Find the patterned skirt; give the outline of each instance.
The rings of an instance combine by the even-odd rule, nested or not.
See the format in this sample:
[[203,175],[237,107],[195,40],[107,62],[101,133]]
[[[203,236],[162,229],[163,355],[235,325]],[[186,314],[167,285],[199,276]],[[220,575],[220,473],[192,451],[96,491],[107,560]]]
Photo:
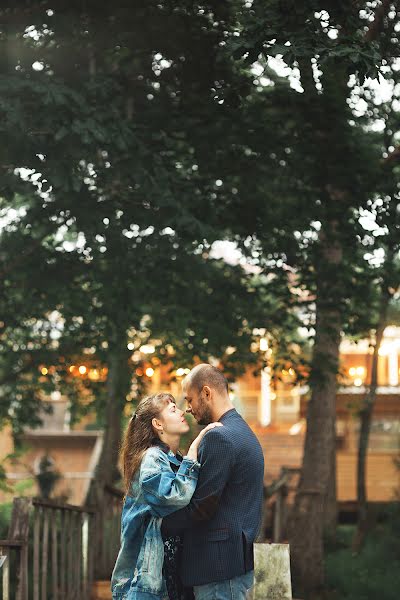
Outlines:
[[166,583],[169,600],[194,600],[193,589],[191,588],[184,587],[179,576],[182,551],[182,542],[179,536],[167,538],[164,542],[164,560],[163,573]]

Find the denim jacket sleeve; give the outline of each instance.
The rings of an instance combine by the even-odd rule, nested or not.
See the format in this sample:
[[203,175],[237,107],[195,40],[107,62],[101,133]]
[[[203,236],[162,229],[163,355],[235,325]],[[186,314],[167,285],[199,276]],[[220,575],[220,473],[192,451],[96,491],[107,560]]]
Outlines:
[[149,505],[154,516],[163,517],[188,505],[192,497],[197,484],[200,464],[184,456],[178,471],[175,473],[172,469],[167,455],[160,448],[152,447],[145,454],[140,469],[139,483],[145,500]]

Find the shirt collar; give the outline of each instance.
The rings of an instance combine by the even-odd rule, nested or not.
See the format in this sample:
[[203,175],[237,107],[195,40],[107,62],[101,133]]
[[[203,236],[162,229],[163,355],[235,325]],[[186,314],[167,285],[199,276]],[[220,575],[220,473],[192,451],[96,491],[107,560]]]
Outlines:
[[222,423],[226,420],[227,420],[232,416],[237,413],[236,409],[234,408],[227,410],[219,419],[219,422],[223,422]]

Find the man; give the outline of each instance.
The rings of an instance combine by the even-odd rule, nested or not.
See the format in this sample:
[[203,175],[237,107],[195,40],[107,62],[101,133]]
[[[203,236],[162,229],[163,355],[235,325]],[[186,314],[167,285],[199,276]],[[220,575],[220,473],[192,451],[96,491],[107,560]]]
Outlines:
[[199,446],[198,457],[201,467],[197,487],[190,503],[187,507],[164,518],[162,529],[164,536],[183,535],[183,551],[180,575],[185,586],[193,586],[196,600],[243,600],[253,584],[254,575],[253,543],[256,538],[261,521],[264,467],[263,453],[257,438],[244,420],[236,411],[229,398],[227,381],[221,371],[206,363],[195,367],[185,379],[182,385],[189,411],[201,426],[218,421],[224,425],[207,432]]

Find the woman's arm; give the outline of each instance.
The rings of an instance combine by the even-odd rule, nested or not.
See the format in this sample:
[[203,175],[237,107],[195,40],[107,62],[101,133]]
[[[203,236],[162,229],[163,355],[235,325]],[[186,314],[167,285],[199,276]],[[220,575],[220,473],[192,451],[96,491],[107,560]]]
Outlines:
[[154,447],[147,451],[144,457],[141,465],[139,482],[141,486],[145,500],[150,506],[154,516],[163,517],[186,506],[190,501],[196,487],[200,465],[197,461],[187,457],[184,457],[178,471],[175,473],[171,468],[168,458],[160,448]]

